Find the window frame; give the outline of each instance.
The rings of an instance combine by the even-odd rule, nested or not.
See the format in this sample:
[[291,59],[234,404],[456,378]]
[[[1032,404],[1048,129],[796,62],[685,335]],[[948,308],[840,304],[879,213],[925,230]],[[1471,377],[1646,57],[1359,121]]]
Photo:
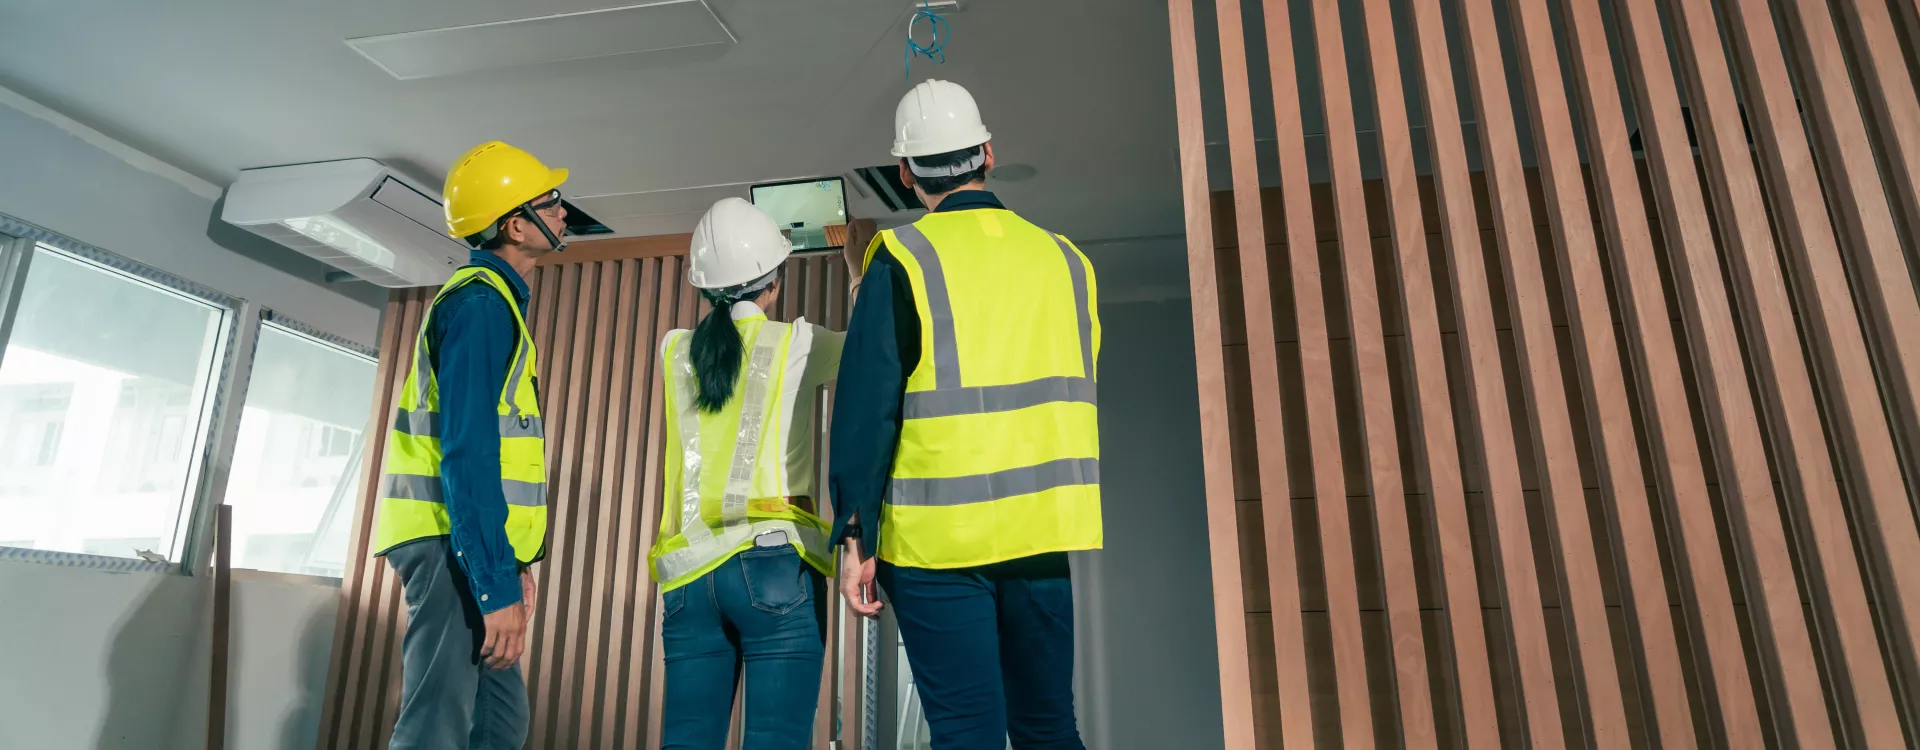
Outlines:
[[[246,353],[247,377],[238,390],[232,422],[235,443],[244,406],[259,336],[270,326],[371,360],[377,366],[379,359],[378,350],[327,332],[267,308],[260,308],[258,319],[253,328],[253,336]],[[230,569],[236,579],[339,587],[342,581],[340,577],[261,570],[236,566]],[[383,423],[373,419],[371,403],[369,409],[369,426],[361,432],[361,439],[350,444],[348,457],[353,485],[365,484],[366,476],[366,442],[372,430],[384,427]],[[226,459],[218,491],[210,494],[209,509],[216,508],[225,501],[227,474],[231,471],[234,443],[228,443],[225,451]],[[321,519],[320,528],[328,523],[333,509]],[[353,501],[343,510],[354,513]],[[354,490],[351,497],[356,500],[360,495]],[[209,542],[206,546],[211,554],[213,544]],[[352,455],[357,450],[361,455]]]
[[187,476],[180,496],[173,548],[177,559],[161,562],[72,552],[0,547],[0,562],[21,562],[109,571],[199,575],[210,571],[214,519],[225,482],[240,410],[231,406],[244,402],[246,375],[251,372],[252,342],[258,337],[260,306],[108,251],[0,213],[0,361],[4,357],[18,314],[18,307],[33,260],[41,247],[131,278],[212,307],[220,314],[210,365],[214,376],[207,385],[197,417]]

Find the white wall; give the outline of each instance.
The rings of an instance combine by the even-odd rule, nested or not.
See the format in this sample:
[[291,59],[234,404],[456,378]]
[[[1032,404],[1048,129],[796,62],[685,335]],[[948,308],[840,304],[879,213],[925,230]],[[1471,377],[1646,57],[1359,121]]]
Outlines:
[[[0,661],[0,748],[153,748],[202,746],[206,708],[209,588],[205,579],[153,574],[120,574],[19,563],[0,563],[0,643],[8,645]],[[124,148],[0,89],[0,212],[227,293],[260,302],[322,330],[371,346],[376,340],[382,290],[362,284],[332,287],[323,282],[325,266],[216,221],[216,202]],[[329,586],[236,581],[230,743],[239,748],[311,748],[339,590]]]
[[1102,351],[1099,364],[1104,550],[1075,555],[1078,707],[1086,746],[1110,750],[1206,749],[1223,747],[1199,433],[1198,405],[1190,306],[1187,295],[1184,236],[1085,247],[1098,275],[1101,293]]
[[[121,573],[12,563],[0,564],[0,600],[7,603],[7,615],[0,618],[0,642],[11,644],[0,660],[0,748],[93,748],[103,750],[203,747],[208,696],[210,587],[206,580],[151,573]],[[339,592],[334,587],[241,580],[234,583],[228,747],[309,750],[315,737]]]
[[153,171],[154,166],[129,163],[128,153],[117,154],[88,142],[99,134],[31,105],[0,88],[0,212],[129,258],[233,296],[254,300],[320,329],[373,347],[385,291],[364,283],[325,284],[326,265],[217,220],[215,201]]

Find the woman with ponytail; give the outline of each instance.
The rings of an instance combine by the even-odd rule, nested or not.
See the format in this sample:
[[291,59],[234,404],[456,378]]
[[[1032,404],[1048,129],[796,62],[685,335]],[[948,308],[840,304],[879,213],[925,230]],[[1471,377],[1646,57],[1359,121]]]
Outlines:
[[[713,307],[691,332],[675,329],[663,338],[668,456],[660,539],[649,554],[653,574],[661,587],[666,674],[662,744],[665,750],[719,750],[727,739],[736,683],[744,668],[744,750],[805,750],[810,742],[823,661],[824,577],[832,576],[834,556],[825,542],[831,526],[819,518],[812,425],[817,391],[836,375],[845,336],[799,319],[790,324],[770,320],[766,314],[781,294],[779,272],[792,248],[772,219],[747,201],[729,197],[714,205],[693,231],[688,280]],[[863,226],[849,225],[848,256],[865,250]]]

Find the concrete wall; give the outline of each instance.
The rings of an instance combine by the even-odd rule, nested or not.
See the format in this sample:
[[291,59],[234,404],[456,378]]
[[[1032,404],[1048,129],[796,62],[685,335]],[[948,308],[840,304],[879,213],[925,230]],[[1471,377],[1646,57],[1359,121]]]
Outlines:
[[1114,750],[1223,747],[1218,687],[1191,316],[1186,283],[1184,237],[1085,247],[1097,271],[1101,292],[1102,354],[1099,362],[1104,550],[1075,556],[1078,706],[1086,746]]
[[[155,574],[121,574],[20,563],[0,563],[0,643],[9,644],[0,662],[0,748],[134,748],[195,747],[203,744],[208,676],[207,612],[211,595],[206,580]],[[232,295],[252,299],[327,332],[373,345],[384,291],[365,285],[325,285],[323,265],[218,222],[215,200],[173,178],[83,128],[0,91],[0,211]],[[311,748],[338,592],[330,586],[238,581],[235,586],[230,748]]]

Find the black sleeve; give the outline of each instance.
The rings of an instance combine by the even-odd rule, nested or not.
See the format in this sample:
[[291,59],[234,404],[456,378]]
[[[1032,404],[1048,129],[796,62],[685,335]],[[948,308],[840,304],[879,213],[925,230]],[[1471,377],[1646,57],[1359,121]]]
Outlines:
[[850,322],[841,364],[832,420],[829,484],[836,514],[830,545],[841,543],[847,522],[857,514],[862,524],[861,548],[865,555],[876,555],[882,502],[888,487],[891,466],[901,429],[901,409],[906,379],[920,355],[919,322],[904,269],[883,246],[870,261]]

